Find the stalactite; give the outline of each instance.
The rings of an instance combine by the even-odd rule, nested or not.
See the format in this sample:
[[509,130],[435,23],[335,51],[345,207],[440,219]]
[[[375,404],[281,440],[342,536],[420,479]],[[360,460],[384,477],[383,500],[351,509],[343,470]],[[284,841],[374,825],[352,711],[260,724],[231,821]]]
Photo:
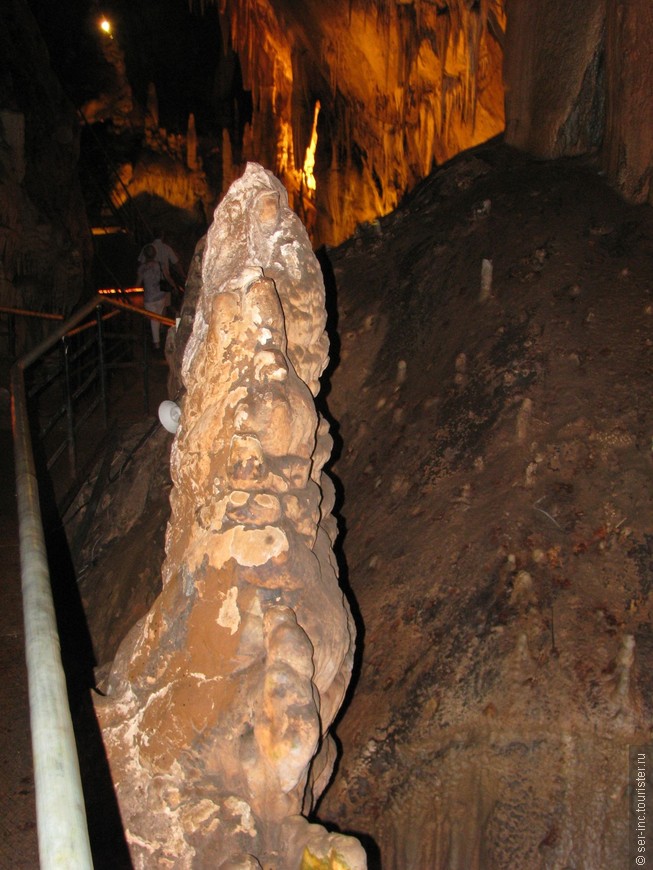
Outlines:
[[195,115],[191,113],[188,120],[186,143],[186,166],[192,171],[198,170],[200,167],[198,160],[197,149],[198,142],[195,121]]
[[158,98],[155,84],[151,82],[148,83],[146,107],[145,124],[147,130],[149,128],[158,132],[159,126],[159,111]]
[[[432,165],[481,140],[475,128],[477,101],[490,93],[481,134],[487,137],[502,130],[501,100],[493,95],[503,87],[499,66],[489,75],[480,60],[485,39],[494,39],[487,29],[491,9],[494,30],[504,22],[502,0],[451,0],[446,7],[416,0],[399,3],[387,0],[351,0],[342,11],[333,10],[328,18],[322,17],[317,0],[306,0],[307,20],[321,20],[319,39],[302,31],[301,18],[295,15],[286,21],[284,0],[245,0],[237,4],[224,0],[219,5],[222,25],[240,59],[245,87],[253,91],[253,152],[245,155],[281,173],[293,199],[301,186],[301,167],[293,164],[302,158],[308,129],[307,106],[317,98],[333,118],[331,126],[337,165],[322,179],[317,176],[316,205],[333,203],[333,195],[324,188],[328,184],[340,191],[340,226],[325,240],[334,243],[352,232],[357,223],[379,216],[370,212],[380,200],[387,211],[395,207],[403,192],[401,185],[413,186]],[[380,197],[372,190],[354,198],[345,193],[352,185],[336,183],[337,172],[354,172],[370,180],[376,176],[384,195]],[[341,87],[343,101],[352,106],[365,106],[354,118],[336,110]],[[289,130],[294,145],[292,162],[286,140]],[[425,42],[433,47],[433,57],[420,50]],[[345,67],[353,57],[357,68],[354,73]],[[356,169],[352,148],[361,155]],[[312,84],[310,98],[306,97],[309,80]]]

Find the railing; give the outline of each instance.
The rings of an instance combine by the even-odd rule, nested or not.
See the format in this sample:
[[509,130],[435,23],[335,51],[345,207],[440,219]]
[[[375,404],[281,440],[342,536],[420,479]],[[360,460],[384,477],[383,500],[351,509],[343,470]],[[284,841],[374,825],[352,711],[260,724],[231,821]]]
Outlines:
[[[38,437],[47,455],[47,468],[51,469],[62,455],[67,451],[70,477],[75,478],[78,470],[77,432],[99,408],[106,428],[108,412],[107,380],[110,373],[123,369],[135,369],[141,376],[144,412],[149,411],[149,388],[151,361],[149,330],[144,328],[140,337],[141,348],[136,348],[140,336],[126,330],[110,330],[121,311],[173,325],[174,321],[104,294],[94,298],[70,320],[61,325],[18,362],[23,371],[32,370],[32,383],[27,392],[27,400],[40,400],[45,409],[39,421]],[[0,314],[6,314],[11,318],[21,315],[39,316],[35,313],[0,306]],[[62,319],[56,315],[43,315],[53,319]],[[95,310],[96,318],[88,320]],[[102,307],[111,309],[103,313]]]
[[[35,348],[15,363],[11,371],[12,411],[24,618],[40,863],[42,870],[85,870],[93,866],[74,734],[60,649],[39,497],[39,489],[31,435],[25,373],[60,342],[64,342],[63,359],[66,429],[65,438],[73,468],[76,422],[73,415],[76,400],[87,395],[92,376],[87,358],[91,349],[82,344],[71,352],[71,338],[94,331],[97,351],[95,369],[99,385],[99,400],[106,416],[106,373],[108,364],[103,330],[106,319],[101,310],[107,306],[155,318],[170,326],[175,322],[112,299],[97,296]],[[55,376],[36,385],[41,395],[56,382]],[[87,322],[95,311],[95,320]],[[87,410],[94,402],[87,400]]]
[[0,314],[6,315],[7,323],[7,353],[10,359],[15,359],[16,353],[16,336],[15,323],[17,317],[35,318],[41,320],[45,320],[64,321],[63,315],[55,313],[41,312],[37,312],[30,310],[5,306],[0,306]]

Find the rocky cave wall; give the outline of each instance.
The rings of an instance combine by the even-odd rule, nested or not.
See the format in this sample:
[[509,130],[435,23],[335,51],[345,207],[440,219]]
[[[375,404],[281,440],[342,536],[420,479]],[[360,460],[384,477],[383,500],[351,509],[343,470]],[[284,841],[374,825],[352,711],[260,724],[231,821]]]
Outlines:
[[354,2],[329,4],[328,14],[317,2],[303,3],[300,10],[286,0],[223,1],[219,5],[225,47],[236,52],[243,74],[244,87],[252,93],[252,116],[242,140],[241,164],[235,162],[228,135],[222,145],[224,191],[248,159],[267,165],[284,183],[315,244],[337,244],[352,234],[357,226],[388,213],[430,170],[466,148],[506,131],[506,142],[546,158],[576,155],[595,155],[617,189],[630,199],[643,202],[650,198],[653,110],[647,96],[653,82],[653,68],[647,49],[653,30],[653,14],[646,0],[628,4],[593,0],[578,5],[551,0],[527,3],[486,0],[482,2]]
[[[650,742],[652,625],[651,448],[651,208],[625,204],[595,172],[569,161],[541,162],[494,144],[459,157],[433,175],[376,228],[328,252],[323,266],[339,302],[339,338],[328,403],[342,441],[333,469],[344,488],[345,557],[360,620],[355,686],[336,732],[343,749],[334,779],[315,811],[325,824],[363,833],[371,867],[392,870],[482,870],[487,867],[615,867],[628,846],[628,748]],[[133,624],[134,602],[114,619],[106,601],[155,595],[156,553],[142,553],[143,524],[117,536],[121,516],[134,517],[134,494],[148,486],[138,469],[160,464],[144,514],[165,517],[165,488],[160,485],[166,435],[159,432],[158,453],[106,488],[109,516],[98,511],[80,563],[90,566],[80,584],[101,663],[113,658],[118,631]],[[183,344],[195,319],[193,297],[174,338]],[[492,254],[494,284],[481,295],[481,261]],[[186,790],[178,816],[190,827],[194,818]],[[201,851],[202,819],[189,839]],[[116,567],[126,549],[133,554],[121,576]],[[206,818],[229,823],[224,805]],[[172,394],[177,393],[178,362],[172,357]],[[139,697],[149,698],[137,670]]]
[[[615,187],[631,198],[650,201],[651,131],[651,103],[645,98],[652,80],[650,60],[645,51],[651,32],[651,9],[644,1],[630,4],[590,2],[583,4],[578,18],[569,6],[542,2],[537,4],[508,3],[506,38],[506,96],[507,138],[511,143],[544,157],[596,153]],[[24,3],[14,0],[2,7],[4,58],[9,60],[2,79],[3,145],[2,157],[5,173],[0,184],[4,212],[2,216],[3,250],[3,293],[8,290],[12,302],[17,298],[55,305],[60,299],[59,290],[81,287],[82,270],[69,265],[71,281],[53,281],[60,263],[76,262],[75,246],[71,247],[69,239],[77,238],[83,262],[87,236],[80,199],[74,178],[75,150],[75,128],[71,112],[49,72],[47,55]],[[332,204],[328,196],[317,209],[316,226],[326,220],[325,237],[340,220],[353,228],[356,222],[381,212],[364,211],[370,202],[377,208],[387,208],[401,185],[393,186],[390,173],[382,178],[390,183],[378,186],[374,173],[382,180],[377,164],[370,161],[370,153],[394,165],[394,151],[401,137],[391,123],[386,131],[385,120],[375,132],[369,133],[372,143],[368,150],[363,133],[376,125],[376,112],[362,111],[353,89],[351,105],[359,110],[346,113],[345,88],[347,64],[333,62],[334,78],[314,72],[310,52],[300,49],[308,42],[322,45],[321,38],[314,39],[324,13],[310,17],[311,28],[299,38],[296,24],[279,14],[288,31],[287,37],[301,57],[301,62],[285,43],[280,47],[280,57],[290,59],[290,68],[302,71],[291,82],[318,82],[319,86],[300,96],[293,90],[286,91],[280,86],[289,81],[284,61],[283,71],[262,69],[267,77],[258,90],[251,84],[257,95],[255,123],[251,129],[250,154],[261,152],[273,142],[275,150],[270,160],[274,168],[283,167],[292,143],[292,155],[301,154],[309,137],[315,93],[325,96],[326,103],[342,121],[326,123],[323,109],[318,124],[321,141],[330,143],[329,155],[343,156],[342,165],[352,170],[352,176],[340,172],[341,164],[330,160],[316,166],[317,192],[332,191],[334,218],[320,216],[320,209]],[[607,515],[602,528],[616,560],[622,547],[631,553],[627,592],[636,603],[635,610],[606,608],[601,600],[601,591],[594,591],[591,618],[600,624],[603,647],[590,669],[590,675],[596,684],[606,686],[602,702],[607,715],[617,715],[617,737],[623,747],[628,739],[644,739],[647,733],[641,721],[642,709],[647,715],[649,691],[641,691],[637,683],[637,698],[632,702],[630,672],[640,681],[647,669],[632,666],[637,650],[651,643],[649,635],[644,631],[640,597],[635,577],[637,558],[646,559],[643,528],[635,528],[636,545],[631,548],[619,525],[622,515]],[[392,849],[399,848],[397,866],[405,866],[405,851],[419,855],[420,844],[403,840],[398,847],[385,823],[386,817],[370,804],[364,781],[370,780],[389,763],[378,746],[387,747],[395,754],[394,743],[385,739],[394,733],[393,727],[381,725],[378,739],[373,739],[375,724],[367,731],[358,724],[350,726],[361,754],[350,762],[349,771],[333,793],[329,810],[336,819],[339,805],[343,808],[339,822],[353,818],[352,806],[358,804],[361,828],[373,832],[375,824],[385,830]],[[558,571],[556,545],[543,546],[541,540],[545,535],[539,533],[534,542],[524,541],[521,531],[517,535],[521,549],[515,556],[511,542],[501,541],[506,563],[499,576],[511,608],[517,608],[526,629],[527,640],[531,621],[539,624],[541,650],[534,652],[549,661],[544,651],[551,629],[541,615],[530,620],[534,594],[529,585],[538,571],[548,571],[557,582],[566,581],[566,575]],[[585,453],[583,445],[594,434],[596,456],[592,460],[610,468],[619,466],[622,446],[609,440],[616,433],[592,424],[581,417],[571,419],[578,427],[564,430],[566,423],[560,422],[564,451],[548,447],[532,459],[535,468],[546,469],[547,482],[563,485],[557,492],[561,499],[572,475],[574,458]],[[398,24],[400,13],[408,15],[410,4],[396,4],[390,6],[354,9],[352,31],[384,33],[385,12]],[[515,680],[523,678],[524,692],[537,685],[532,653],[522,645],[517,627],[508,632],[515,645],[505,644],[506,656],[513,655]],[[571,835],[568,826],[563,830],[543,813],[540,843],[531,844],[544,861],[556,849],[561,855]],[[413,156],[414,178],[427,169],[428,151],[422,150],[425,140],[421,131],[410,147],[401,141],[404,156],[409,151]],[[487,57],[501,45],[501,17],[496,7],[494,15],[487,18],[486,45]],[[394,601],[389,596],[377,606],[380,614],[375,623],[369,622],[369,640],[387,633],[384,620]],[[480,714],[484,730],[502,715],[496,697],[486,693],[483,697],[485,704]],[[409,601],[400,623],[412,625],[417,622],[429,645],[433,648],[433,631],[417,619],[415,605]],[[567,621],[563,630],[571,638],[576,630],[574,617],[581,607],[569,592],[569,607],[562,611]],[[355,437],[364,440],[370,424],[362,417],[349,432],[349,449],[356,450]],[[579,744],[567,738],[555,746],[545,760],[557,755],[564,760]],[[360,331],[353,336],[359,341],[374,333],[375,318],[360,314]],[[451,502],[466,510],[470,496],[461,482],[460,492],[451,490]],[[583,775],[590,763],[579,764],[576,785],[563,800],[582,793]],[[581,654],[569,667],[581,678],[587,661],[593,661],[588,650],[585,659]],[[579,538],[579,545],[598,549],[604,538],[595,539],[591,528],[585,538]],[[475,761],[468,769],[468,779],[461,793],[470,794],[478,769]],[[462,112],[463,78],[452,75],[455,80],[452,88]],[[470,597],[470,618],[477,619],[484,600],[480,592],[478,601]],[[253,48],[259,35],[243,23],[243,28],[237,27],[233,39],[240,39],[237,33],[248,34]],[[292,108],[295,113],[292,118],[303,118],[290,129],[279,122]],[[390,488],[391,499],[401,493],[406,484],[399,475]],[[223,2],[221,12],[237,25],[238,19],[230,6]],[[574,756],[574,765],[588,747],[598,752],[598,757],[608,757],[600,747],[588,745]],[[420,795],[433,792],[432,780],[418,783]],[[401,812],[397,809],[397,829],[401,835],[408,830]],[[421,744],[407,752],[421,764],[423,749]],[[383,45],[384,77],[386,56],[397,58],[398,47],[392,46],[394,53],[385,51],[386,43],[378,36]],[[563,564],[586,552],[582,549],[563,554]],[[358,478],[352,478],[352,487],[365,480],[367,464],[363,464]],[[368,247],[368,239],[364,253],[369,260],[375,259],[375,241]],[[414,767],[402,757],[398,769],[402,775]],[[531,510],[530,494],[514,509]],[[538,269],[549,256],[544,247],[544,261],[532,254],[531,260]],[[254,52],[250,72],[254,76],[255,61],[268,53]],[[506,630],[496,631],[493,621],[490,633],[497,637],[508,636]],[[339,38],[334,41],[333,56],[337,59],[339,46],[345,44]],[[451,184],[463,190],[468,182],[462,177]],[[445,633],[447,612],[444,606],[439,611]],[[253,20],[260,22],[261,11],[251,6]],[[373,690],[388,699],[383,686],[376,683]],[[484,824],[484,807],[479,804],[479,828]],[[403,121],[406,115],[398,113],[395,102],[392,117]],[[431,712],[436,712],[441,699],[433,696]],[[328,180],[334,166],[338,177],[330,186]],[[459,745],[455,744],[450,757],[454,766]],[[598,358],[604,351],[600,343],[592,350]],[[347,202],[343,187],[352,192],[352,204]],[[60,301],[65,309],[76,292]],[[280,27],[275,15],[272,32],[279,34]],[[398,786],[398,805],[407,806]],[[615,409],[613,422],[620,435],[618,414]],[[379,129],[384,131],[384,147],[379,146]],[[505,365],[498,374],[514,376]],[[462,384],[467,377],[466,371],[457,371]],[[593,238],[600,239],[603,231],[599,225]],[[280,151],[277,163],[277,143],[287,143]],[[557,481],[561,460],[564,466],[561,480]],[[505,810],[504,794],[496,805]],[[334,132],[337,128],[345,138],[338,140]],[[58,236],[69,228],[71,238]],[[634,443],[626,442],[625,449],[634,450]],[[330,12],[329,22],[336,17],[337,9]],[[351,782],[356,783],[357,793],[350,790]],[[361,59],[361,67],[368,71],[368,64]],[[397,82],[390,68],[389,81]],[[378,101],[382,107],[386,102],[383,94]],[[376,601],[373,589],[369,594],[370,601]],[[389,283],[385,274],[379,286]],[[620,386],[629,383],[625,373]],[[394,673],[399,676],[402,667],[398,664]],[[424,574],[431,570],[431,566],[424,564]],[[618,379],[613,379],[615,389],[620,388]],[[275,132],[278,126],[283,136],[278,138]],[[459,309],[451,302],[451,314]],[[592,695],[587,706],[597,703]],[[365,548],[361,547],[361,558],[366,558]],[[576,365],[570,351],[569,364]],[[343,34],[334,24],[334,34]],[[435,105],[442,106],[441,94]],[[448,239],[442,238],[439,244],[446,245]],[[488,670],[492,665],[491,654],[488,659]],[[444,21],[452,11],[440,16]],[[543,179],[543,189],[551,179]],[[24,129],[25,146],[21,156]],[[628,638],[635,638],[635,649]],[[528,207],[522,206],[523,213],[528,214]],[[609,800],[607,787],[603,796]],[[475,848],[481,848],[477,838]],[[436,670],[439,663],[431,662]],[[429,408],[427,396],[424,407]],[[591,579],[591,571],[584,574]]]
[[183,260],[189,259],[197,239],[207,229],[207,216],[211,214],[218,196],[204,169],[202,158],[198,152],[198,136],[194,113],[187,114],[183,130],[168,130],[160,119],[159,96],[154,82],[148,82],[146,97],[140,102],[135,92],[137,83],[130,80],[125,49],[128,42],[126,32],[104,33],[96,27],[92,39],[97,45],[99,57],[105,68],[105,86],[82,103],[79,111],[85,127],[87,148],[82,152],[87,192],[94,191],[90,206],[92,219],[99,225],[118,223],[127,229],[139,245],[151,239],[156,227],[164,227],[169,240],[182,250]]
[[[51,71],[47,49],[27,5],[21,0],[7,0],[0,10],[0,230],[0,304],[68,313],[88,287],[91,253],[90,235],[77,172],[79,152],[79,129],[74,110]],[[29,335],[21,339],[29,347],[40,334],[38,325],[28,324]]]
[[[615,867],[628,848],[628,747],[650,743],[652,626],[651,445],[651,208],[626,204],[594,172],[571,161],[539,161],[494,144],[460,156],[428,179],[376,228],[326,252],[323,268],[338,299],[339,337],[327,401],[342,441],[333,470],[344,486],[345,558],[359,620],[354,690],[336,731],[343,750],[333,782],[315,810],[323,823],[364,834],[371,867],[387,870],[482,870],[487,867]],[[138,470],[159,465],[142,518],[165,517],[165,433],[159,433],[158,451],[106,488],[109,515],[98,512],[80,559],[88,567],[80,583],[100,663],[112,659],[119,631],[133,625],[134,600],[156,594],[156,552],[142,553],[143,523],[116,536],[148,482]],[[194,321],[194,298],[187,298],[176,339],[184,343]],[[494,266],[491,292],[481,295],[481,261],[491,254]],[[108,612],[121,590],[130,605]],[[131,552],[127,569],[116,570],[124,551]],[[172,394],[176,394],[178,364],[173,357]]]
[[653,9],[648,1],[594,0],[572,4],[559,0],[540,0],[530,3],[506,0],[507,25],[505,47],[506,115],[506,142],[544,158],[594,154],[613,185],[628,199],[637,202],[653,202],[651,178],[653,163],[653,106],[649,97],[653,86],[653,63],[649,49],[653,35]]
[[[223,124],[222,141],[206,142],[190,117],[183,131],[170,132],[160,124],[155,89],[138,104],[127,77],[120,34],[99,44],[112,71],[102,92],[82,101],[90,121],[141,131],[142,158],[117,161],[122,180],[113,189],[114,205],[124,206],[124,191],[169,207],[163,220],[183,223],[184,259],[188,262],[207,215],[249,159],[267,166],[282,180],[315,245],[343,241],[358,226],[390,211],[431,168],[467,147],[501,133],[505,125],[507,142],[546,158],[568,155],[593,155],[617,189],[635,202],[651,200],[653,108],[648,98],[653,82],[653,64],[647,49],[653,34],[653,12],[646,0],[630,3],[589,0],[579,5],[547,0],[527,4],[515,2],[354,2],[329,4],[328,12],[314,1],[300,8],[284,0],[222,1],[217,5],[223,41],[222,102],[215,112]],[[66,311],[82,290],[90,249],[76,177],[78,123],[50,72],[48,55],[24,0],[3,5],[5,75],[2,94],[5,177],[3,181],[3,295],[29,304],[46,296],[50,307]],[[224,108],[238,69],[252,98],[251,118],[240,107]],[[305,159],[314,144],[313,167]],[[183,68],[183,56],[170,61]]]
[[[626,204],[596,172],[571,160],[539,161],[501,146],[483,146],[434,172],[379,228],[328,252],[339,304],[340,364],[333,374],[328,407],[339,422],[343,448],[333,468],[344,487],[345,550],[351,584],[360,613],[362,654],[354,693],[336,732],[344,750],[334,781],[317,810],[321,820],[368,834],[376,845],[370,865],[388,870],[485,870],[489,868],[610,868],[625,863],[629,839],[629,751],[650,743],[653,582],[652,490],[651,305],[650,271],[653,219],[650,206]],[[490,255],[494,266],[491,287],[482,289],[480,264]]]
[[215,29],[215,40],[223,39],[222,89],[228,93],[235,66],[242,72],[242,87],[251,94],[251,117],[244,118],[236,106],[231,123],[212,144],[206,136],[199,161],[184,160],[185,135],[172,135],[159,125],[155,91],[138,120],[120,41],[127,47],[129,33],[101,38],[102,50],[114,70],[113,88],[87,102],[85,112],[91,120],[111,119],[116,128],[143,124],[148,159],[122,163],[121,183],[114,186],[113,197],[120,204],[127,189],[132,197],[145,193],[164,196],[188,210],[180,172],[153,155],[171,153],[192,171],[193,198],[211,212],[211,186],[202,170],[203,160],[214,185],[219,177],[222,188],[212,190],[216,198],[225,192],[249,159],[267,166],[282,180],[314,243],[336,244],[352,234],[357,225],[386,213],[435,165],[466,148],[500,133],[503,128],[502,43],[505,21],[501,0],[484,0],[480,3],[333,3],[326,14],[322,3],[307,2],[298,9],[292,3],[263,0],[219,4],[220,28]]

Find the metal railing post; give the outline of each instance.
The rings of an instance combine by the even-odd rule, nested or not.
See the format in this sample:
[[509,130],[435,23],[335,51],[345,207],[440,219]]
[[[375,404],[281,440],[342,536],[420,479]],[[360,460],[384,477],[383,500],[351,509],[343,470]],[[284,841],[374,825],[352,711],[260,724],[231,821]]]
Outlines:
[[7,339],[8,343],[8,356],[13,361],[16,355],[16,342],[15,319],[15,315],[11,314],[8,317],[8,335]]
[[68,450],[69,462],[71,474],[74,478],[76,471],[76,458],[75,439],[74,414],[70,376],[69,356],[68,352],[69,348],[67,337],[62,337],[62,345],[64,376],[66,417]]
[[108,408],[106,382],[106,375],[103,331],[102,310],[102,306],[98,305],[96,308],[98,345],[98,359],[101,399],[103,415],[103,420],[105,428],[108,426]]
[[143,323],[142,333],[143,337],[143,384],[144,406],[144,410],[146,414],[149,412],[149,338],[148,334],[150,328],[149,323],[146,319]]

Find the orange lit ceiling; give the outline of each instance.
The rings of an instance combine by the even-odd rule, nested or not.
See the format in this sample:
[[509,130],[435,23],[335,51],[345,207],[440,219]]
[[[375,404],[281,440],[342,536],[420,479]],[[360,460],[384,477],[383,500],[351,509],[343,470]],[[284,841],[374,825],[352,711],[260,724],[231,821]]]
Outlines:
[[458,152],[500,134],[504,126],[502,66],[505,19],[502,0],[412,0],[329,0],[217,0],[225,34],[240,57],[245,87],[253,92],[253,117],[243,157],[269,167],[285,182],[293,203],[318,242],[336,244],[353,233],[356,225],[392,211],[404,193],[439,164]]

